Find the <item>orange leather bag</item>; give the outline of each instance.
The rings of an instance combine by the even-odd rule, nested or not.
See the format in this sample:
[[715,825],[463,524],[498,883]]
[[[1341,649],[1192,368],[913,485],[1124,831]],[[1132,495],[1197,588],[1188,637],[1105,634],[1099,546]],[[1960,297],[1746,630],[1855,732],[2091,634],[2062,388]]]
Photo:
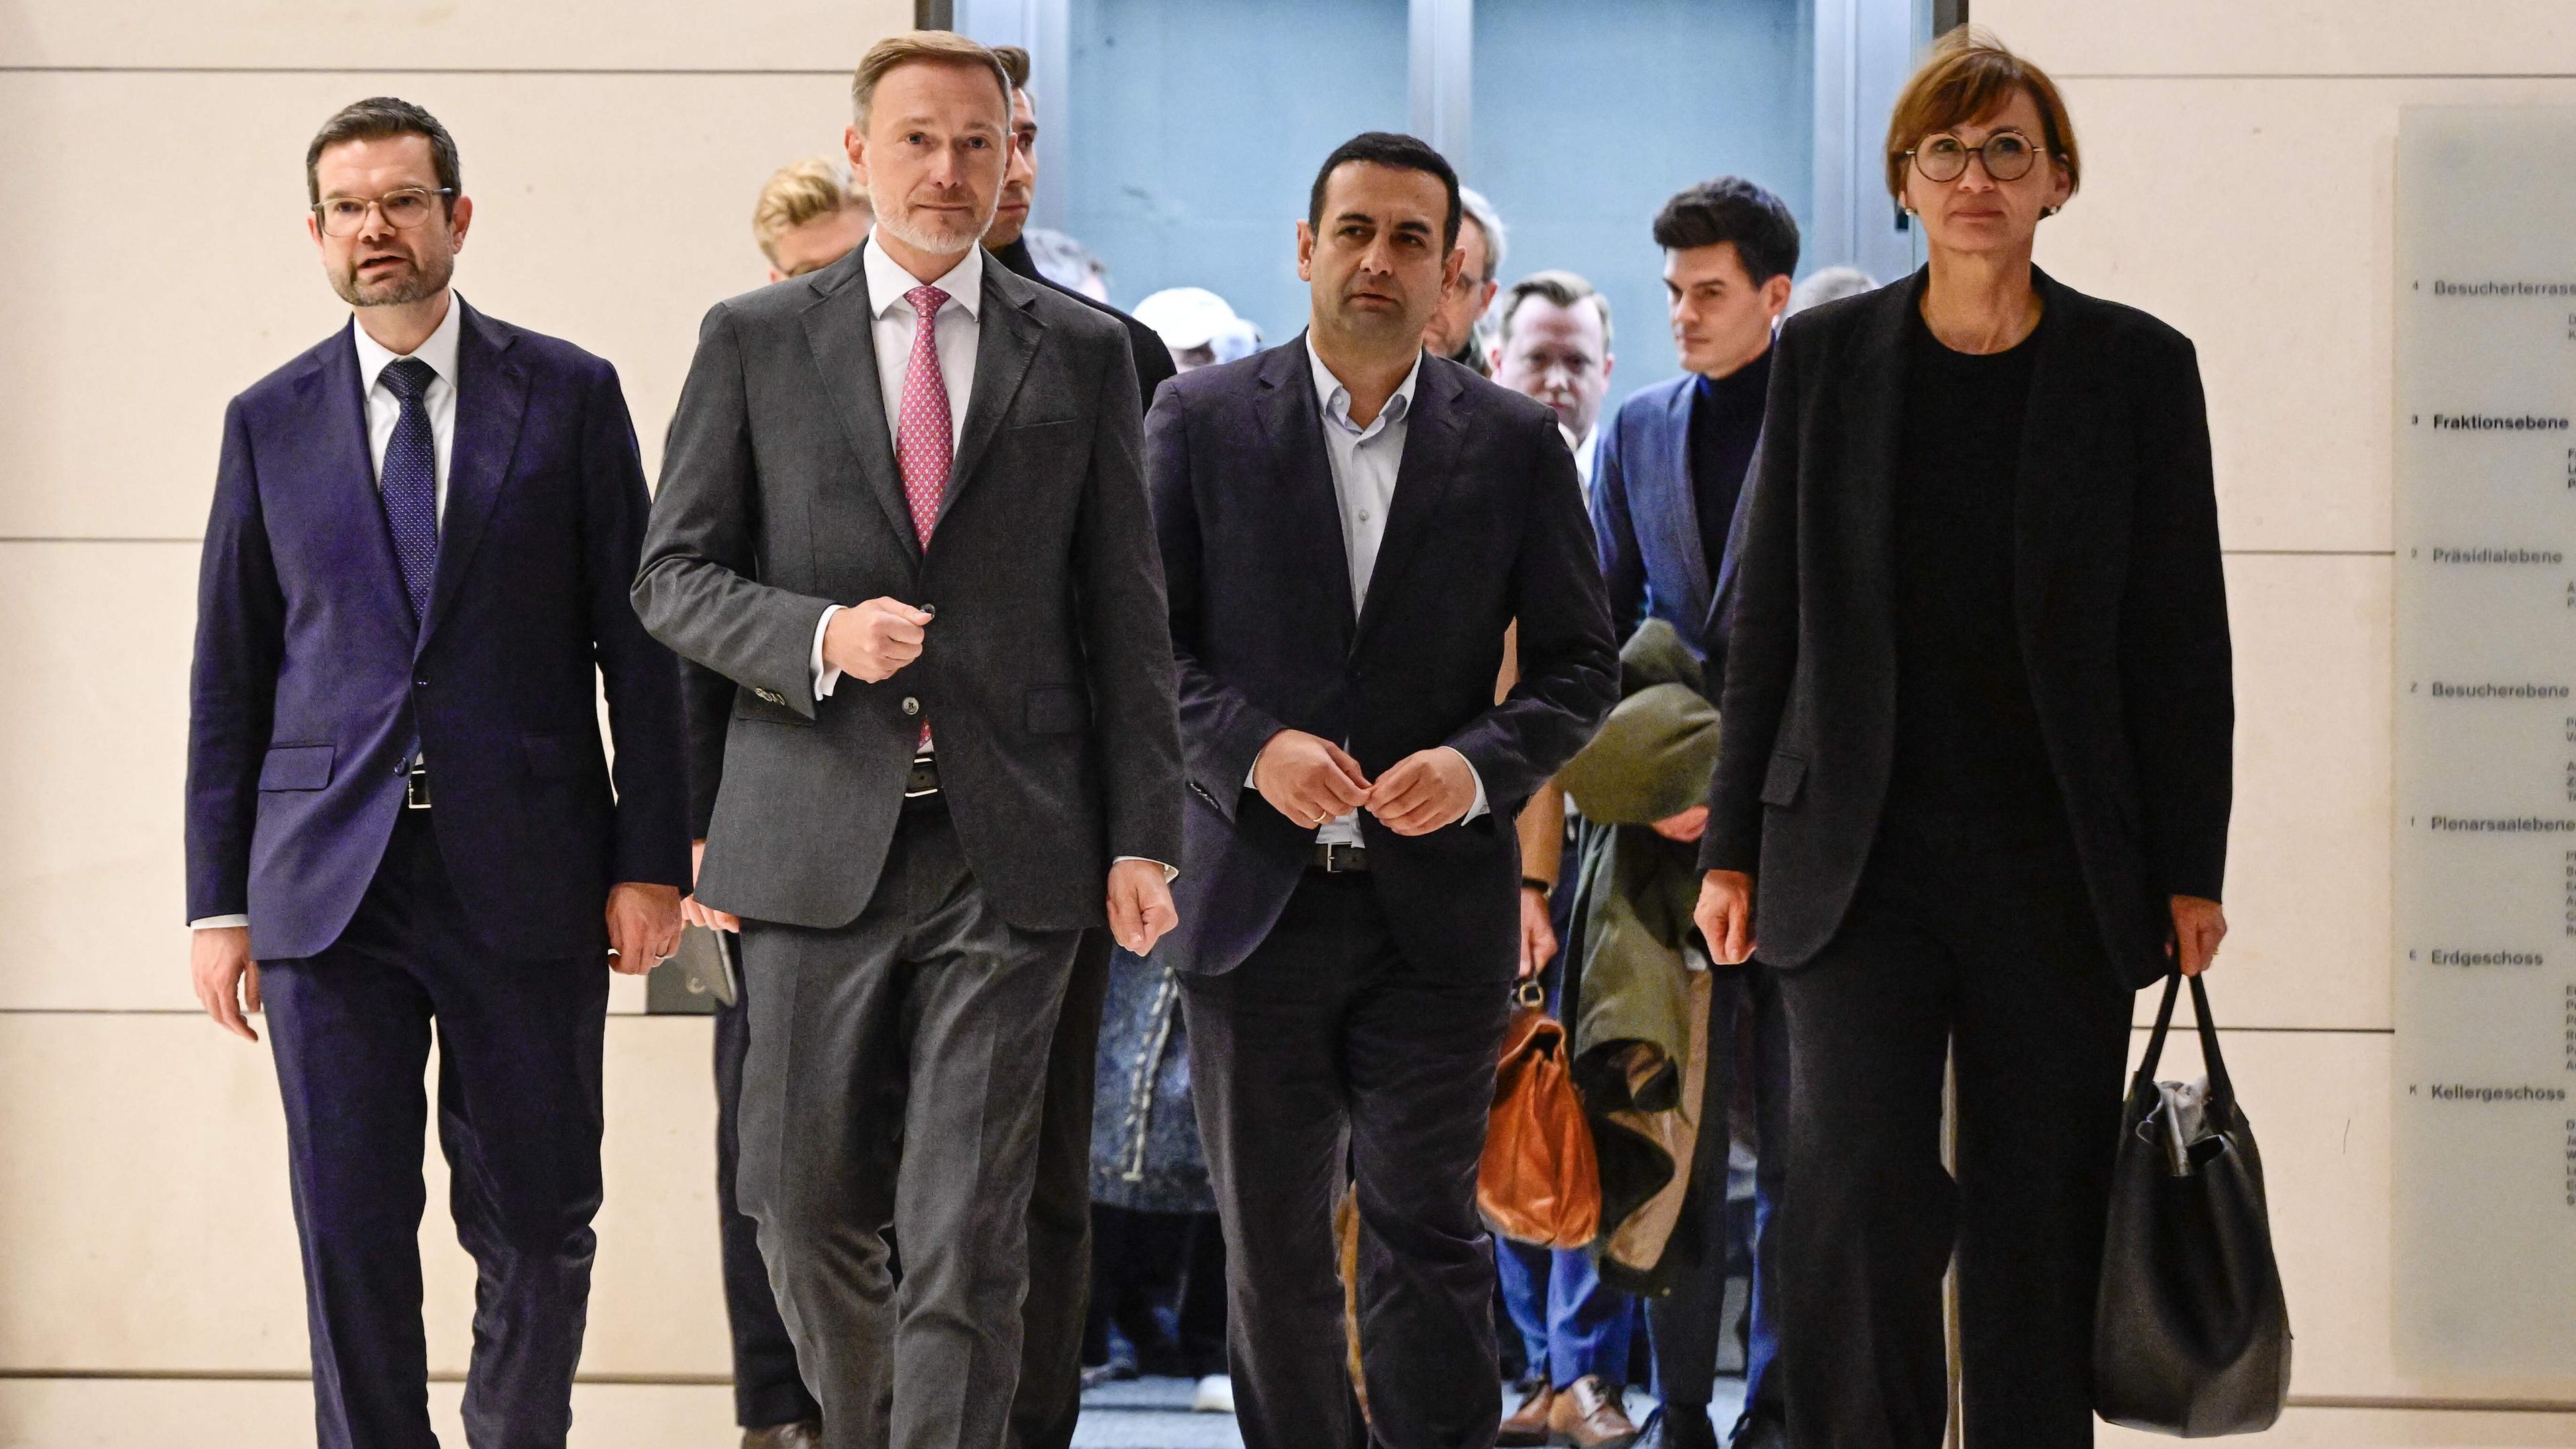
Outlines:
[[1564,1026],[1541,1010],[1544,1000],[1535,981],[1525,982],[1505,1035],[1478,1182],[1478,1207],[1493,1230],[1510,1239],[1553,1248],[1582,1248],[1599,1233],[1602,1199],[1594,1142],[1571,1078]]

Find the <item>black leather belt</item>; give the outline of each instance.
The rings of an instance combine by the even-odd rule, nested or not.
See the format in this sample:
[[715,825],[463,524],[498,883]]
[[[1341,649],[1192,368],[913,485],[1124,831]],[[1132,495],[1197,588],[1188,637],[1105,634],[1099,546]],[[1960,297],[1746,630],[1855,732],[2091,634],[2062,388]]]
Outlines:
[[923,755],[913,759],[904,793],[904,799],[916,799],[939,793],[940,784],[935,756]]
[[1317,843],[1312,849],[1309,868],[1328,874],[1343,874],[1365,872],[1369,870],[1366,847],[1354,845]]

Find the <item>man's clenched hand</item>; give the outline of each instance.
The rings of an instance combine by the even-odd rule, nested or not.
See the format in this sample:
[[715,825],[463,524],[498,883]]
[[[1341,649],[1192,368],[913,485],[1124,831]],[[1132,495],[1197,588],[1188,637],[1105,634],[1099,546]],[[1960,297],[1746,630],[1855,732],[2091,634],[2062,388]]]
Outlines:
[[868,683],[882,682],[921,656],[932,613],[883,596],[834,612],[824,630],[823,656],[826,666]]
[[1158,941],[1177,924],[1177,914],[1163,864],[1138,858],[1114,862],[1107,879],[1107,912],[1114,940],[1137,956],[1148,955]]
[[612,887],[605,910],[612,969],[623,974],[642,975],[676,951],[681,927],[680,892],[673,886],[625,881]]

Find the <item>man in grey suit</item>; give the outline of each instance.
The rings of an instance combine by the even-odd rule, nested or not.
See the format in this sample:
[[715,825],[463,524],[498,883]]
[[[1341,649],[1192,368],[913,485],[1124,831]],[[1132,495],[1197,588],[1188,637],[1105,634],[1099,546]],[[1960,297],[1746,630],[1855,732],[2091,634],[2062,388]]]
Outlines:
[[[653,635],[738,685],[697,896],[741,918],[751,1012],[739,1187],[833,1449],[997,1449],[1019,1363],[1030,1198],[1048,1048],[1080,929],[1106,922],[1122,945],[1143,953],[1175,922],[1166,863],[1179,857],[1183,797],[1165,597],[1140,467],[1140,405],[1124,332],[1115,319],[993,265],[976,244],[992,220],[1011,145],[1009,81],[990,51],[947,32],[912,32],[878,43],[857,70],[849,154],[879,218],[869,243],[828,269],[721,304],[708,317],[676,417],[634,599]],[[902,1242],[904,1279],[892,1286],[884,1228]]]

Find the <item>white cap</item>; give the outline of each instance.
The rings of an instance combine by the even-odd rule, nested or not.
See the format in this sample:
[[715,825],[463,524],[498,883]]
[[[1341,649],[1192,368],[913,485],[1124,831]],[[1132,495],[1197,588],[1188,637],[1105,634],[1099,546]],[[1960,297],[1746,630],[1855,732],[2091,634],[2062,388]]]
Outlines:
[[1174,352],[1210,347],[1222,363],[1247,355],[1259,346],[1259,330],[1237,316],[1223,299],[1205,288],[1178,287],[1161,290],[1141,300],[1132,311],[1135,317],[1153,329]]

